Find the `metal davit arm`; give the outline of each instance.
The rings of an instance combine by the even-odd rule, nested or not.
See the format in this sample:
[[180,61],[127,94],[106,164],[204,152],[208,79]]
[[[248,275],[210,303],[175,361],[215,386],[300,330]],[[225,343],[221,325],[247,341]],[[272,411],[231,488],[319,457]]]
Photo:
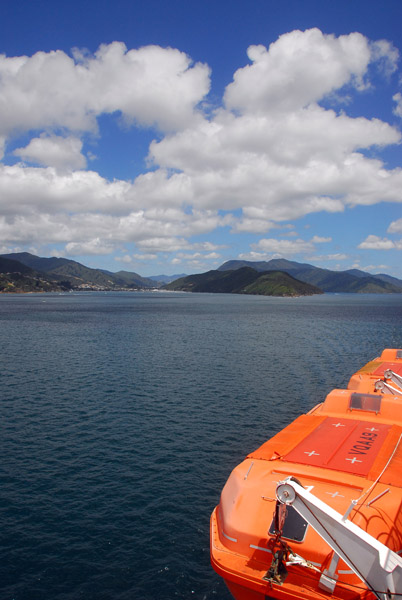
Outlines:
[[402,377],[390,369],[389,369],[384,372],[384,378],[389,380],[394,384],[399,385],[397,386],[402,386]]
[[375,390],[383,394],[391,394],[399,396],[402,396],[402,377],[389,369],[384,372],[384,380],[379,380],[375,382]]
[[292,506],[305,519],[366,585],[379,600],[395,600],[402,596],[402,560],[398,555],[355,524],[347,520],[347,515],[343,516],[304,488],[290,477],[277,485],[276,495],[279,502]]
[[374,386],[375,390],[381,393],[382,394],[390,394],[398,396],[402,396],[402,389],[398,389],[392,386],[388,383],[387,382],[382,380],[377,380],[379,381],[376,381]]

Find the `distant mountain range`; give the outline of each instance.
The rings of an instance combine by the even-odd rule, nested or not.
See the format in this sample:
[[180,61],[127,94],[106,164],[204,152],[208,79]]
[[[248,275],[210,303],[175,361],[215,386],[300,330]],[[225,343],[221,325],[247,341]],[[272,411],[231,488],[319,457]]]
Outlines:
[[187,274],[164,275],[163,275],[150,276],[149,279],[159,284],[166,284],[176,280],[183,277],[187,276]]
[[323,293],[320,289],[313,285],[299,281],[287,273],[280,271],[260,272],[248,266],[244,266],[238,269],[225,271],[213,270],[206,273],[184,277],[164,286],[164,289],[175,291],[248,294],[272,296],[295,296],[319,294]]
[[0,255],[0,291],[18,292],[23,291],[58,291],[74,289],[107,290],[113,290],[124,289],[131,290],[155,288],[159,284],[149,278],[142,277],[135,272],[120,271],[116,273],[98,269],[92,269],[72,260],[61,258],[42,258],[25,252]]
[[261,272],[274,271],[281,271],[286,273],[301,281],[314,285],[324,292],[341,293],[402,293],[402,280],[390,276],[385,274],[378,274],[374,275],[360,270],[354,269],[343,271],[333,271],[319,268],[309,264],[299,263],[282,259],[273,259],[269,261],[254,262],[234,260],[226,262],[218,268],[218,272],[231,271],[246,267],[251,267],[256,270]]
[[233,260],[225,263],[216,270],[194,275],[164,275],[144,277],[134,272],[122,271],[115,273],[106,270],[89,268],[75,261],[63,258],[42,258],[25,252],[0,255],[0,292],[21,292],[79,290],[135,290],[159,288],[191,291],[279,295],[300,295],[326,292],[351,293],[402,293],[402,280],[383,274],[372,275],[361,270],[333,271],[306,264],[280,259],[257,262]]
[[254,262],[234,260],[226,262],[215,271],[184,277],[165,286],[164,289],[198,292],[241,293],[294,296],[328,292],[337,293],[402,293],[402,281],[398,279],[385,274],[372,275],[366,272],[355,269],[339,272],[319,268],[309,264],[298,263],[284,259],[274,259],[269,261]]

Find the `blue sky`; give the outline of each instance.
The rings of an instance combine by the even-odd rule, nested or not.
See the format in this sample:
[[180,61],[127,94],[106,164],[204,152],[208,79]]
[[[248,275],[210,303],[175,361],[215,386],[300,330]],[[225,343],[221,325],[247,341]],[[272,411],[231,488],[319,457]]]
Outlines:
[[90,0],[86,2],[21,1],[4,6],[0,29],[0,252],[28,251],[41,256],[65,256],[92,267],[134,271],[143,275],[203,272],[231,259],[268,260],[279,256],[332,269],[358,268],[372,272],[386,272],[402,279],[402,166],[401,143],[402,113],[402,3],[398,0],[338,0],[334,2],[322,0],[180,1]]

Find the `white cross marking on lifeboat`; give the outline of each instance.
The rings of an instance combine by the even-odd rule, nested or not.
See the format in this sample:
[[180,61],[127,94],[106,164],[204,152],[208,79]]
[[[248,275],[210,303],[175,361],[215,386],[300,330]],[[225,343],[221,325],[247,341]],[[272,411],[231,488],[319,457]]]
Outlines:
[[353,459],[347,458],[346,459],[346,460],[351,461],[352,465],[353,464],[356,462],[361,462],[363,461],[359,460],[355,457]]
[[315,453],[315,451],[310,451],[312,452],[303,452],[306,454],[311,457],[311,456],[316,455],[317,455],[318,457],[319,453]]
[[373,431],[371,432],[377,431],[379,430],[373,427],[371,428],[365,428],[369,431]]
[[344,497],[343,495],[339,494],[339,492],[337,491],[333,493],[329,492],[325,492],[330,495],[334,498],[338,496],[340,497]]
[[332,424],[332,426],[338,427],[342,426],[346,426],[340,423],[335,423],[337,424]]

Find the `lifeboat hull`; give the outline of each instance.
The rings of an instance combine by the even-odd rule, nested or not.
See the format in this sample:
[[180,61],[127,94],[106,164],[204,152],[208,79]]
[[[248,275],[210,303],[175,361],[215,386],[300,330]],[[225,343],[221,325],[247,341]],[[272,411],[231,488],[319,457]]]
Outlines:
[[[233,597],[238,600],[322,600],[330,598],[342,600],[373,600],[378,597],[335,553],[310,525],[289,509],[279,541],[275,526],[276,486],[289,476],[295,478],[322,501],[393,551],[402,554],[402,421],[401,398],[391,393],[384,394],[375,388],[378,376],[392,365],[394,372],[402,372],[402,350],[385,350],[382,355],[352,376],[348,390],[332,390],[323,403],[302,415],[248,456],[234,469],[222,491],[220,502],[211,515],[210,542],[211,563],[214,569],[224,580]],[[278,543],[289,549],[289,554],[280,555]],[[290,555],[301,557],[300,565],[289,559]],[[275,570],[278,556],[282,570]]]

